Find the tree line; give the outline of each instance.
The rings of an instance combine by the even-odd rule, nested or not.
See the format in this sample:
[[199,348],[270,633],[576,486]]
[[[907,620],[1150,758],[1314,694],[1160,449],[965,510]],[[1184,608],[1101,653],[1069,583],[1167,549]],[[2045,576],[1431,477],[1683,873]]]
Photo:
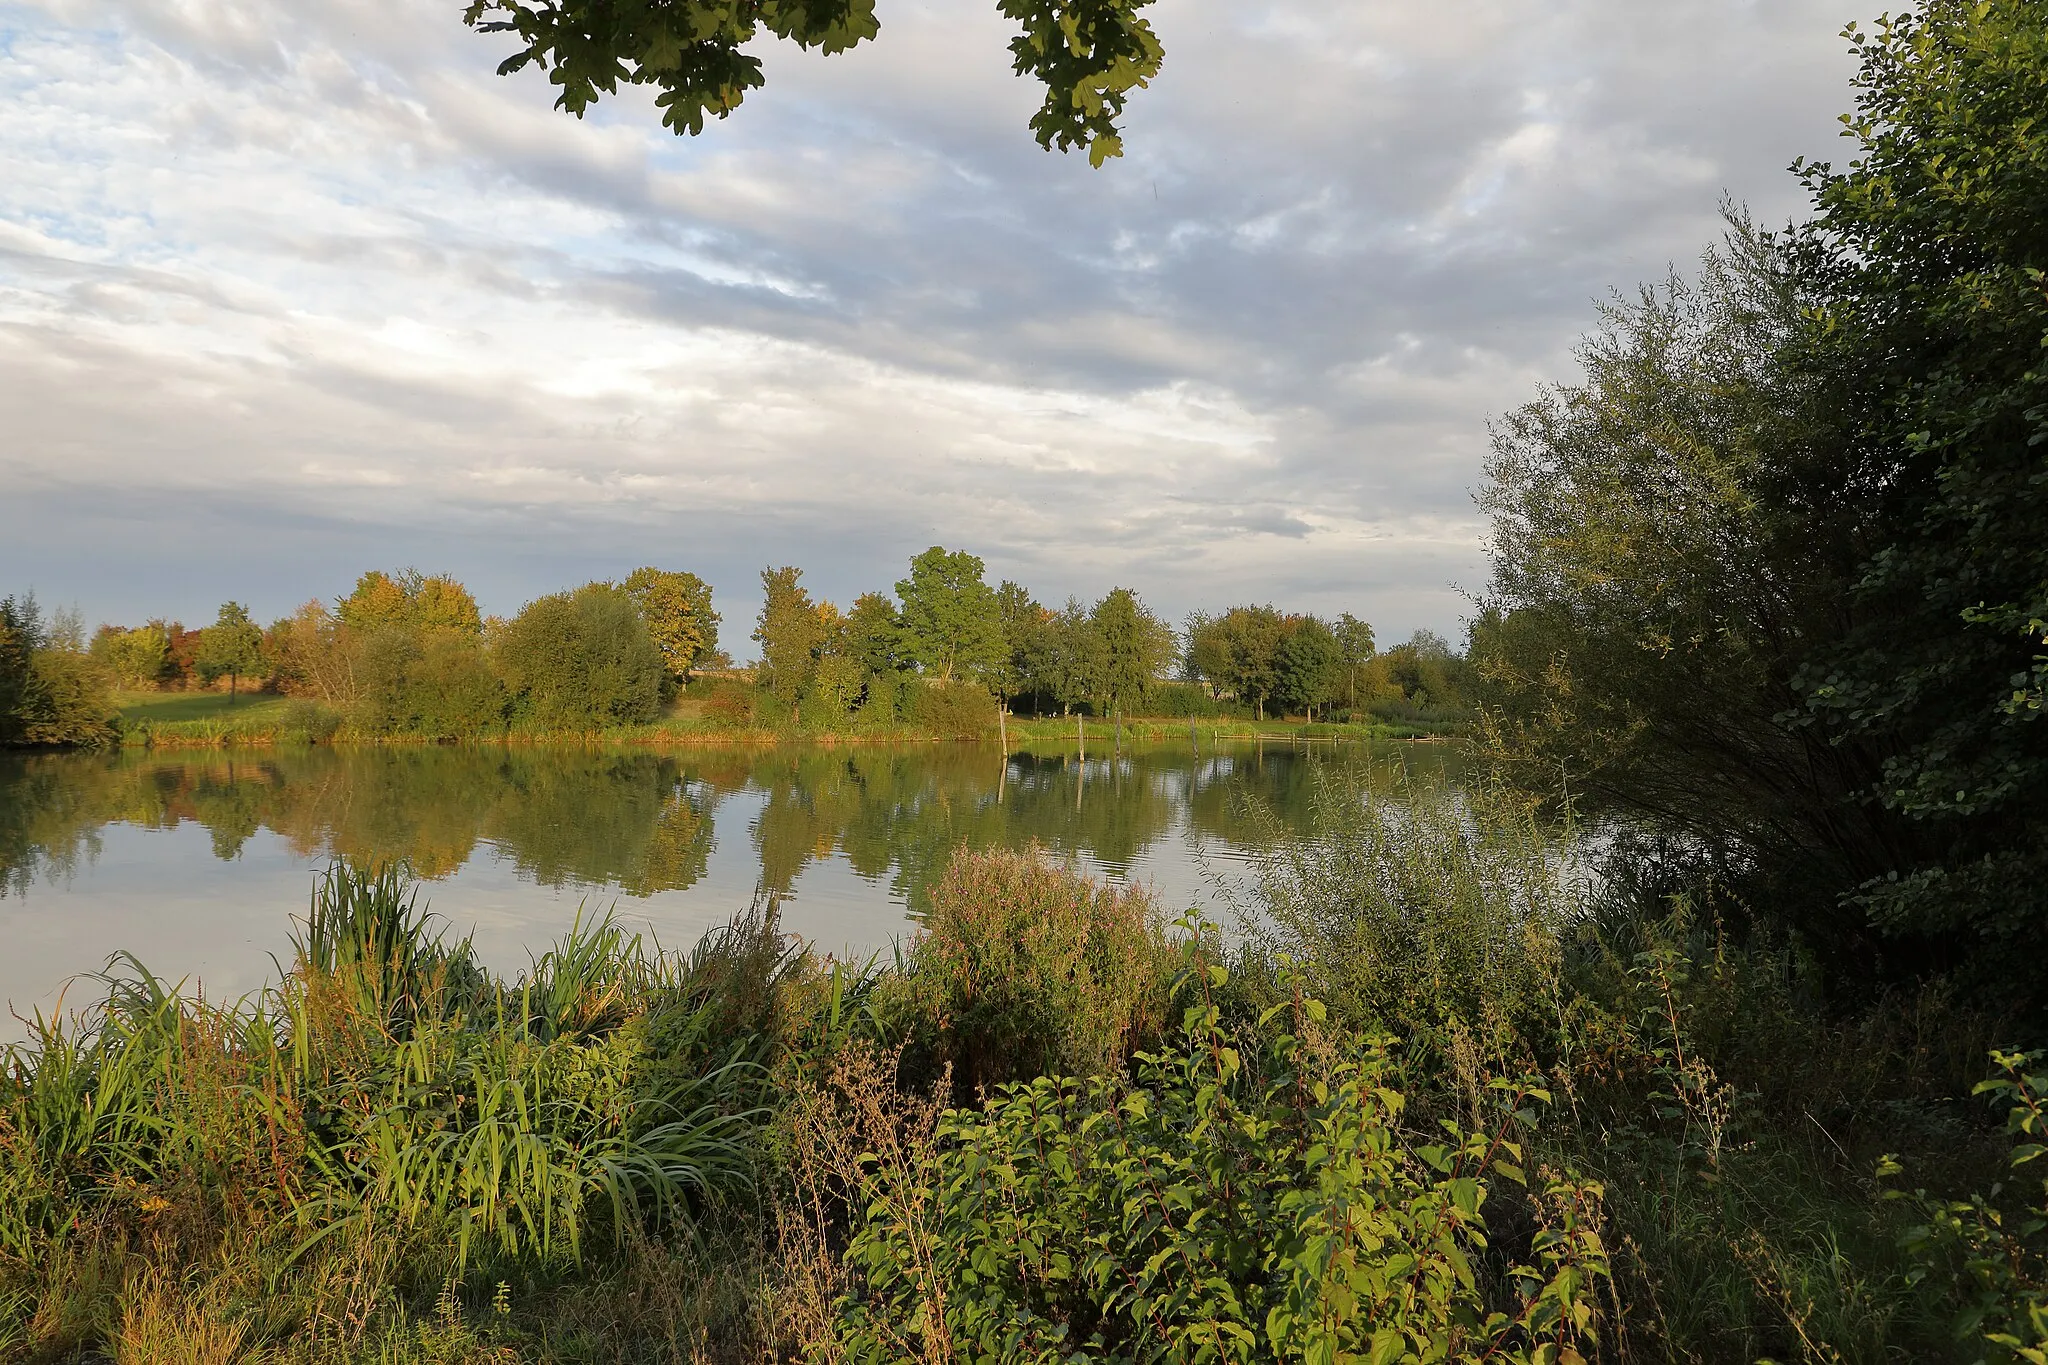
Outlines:
[[189,629],[177,620],[101,626],[88,641],[74,613],[45,624],[31,597],[9,600],[0,645],[9,726],[0,742],[105,744],[119,733],[111,690],[222,688],[232,701],[251,689],[311,702],[299,728],[332,734],[345,724],[358,735],[472,738],[512,731],[589,732],[653,721],[683,697],[708,721],[794,730],[901,728],[936,734],[978,734],[994,723],[998,706],[1016,714],[1365,717],[1441,721],[1468,715],[1473,679],[1463,656],[1431,631],[1379,652],[1370,625],[1347,612],[1331,621],[1260,604],[1192,614],[1178,632],[1129,588],[1116,586],[1095,601],[1046,606],[1014,580],[990,584],[980,557],[937,545],[914,557],[893,589],[861,593],[845,608],[811,594],[799,566],[766,567],[751,639],[759,648],[759,664],[738,670],[721,646],[711,587],[695,574],[643,566],[627,576],[541,597],[510,618],[486,618],[469,590],[452,576],[370,570],[334,602],[315,600],[264,628],[240,602],[223,603],[211,625]]

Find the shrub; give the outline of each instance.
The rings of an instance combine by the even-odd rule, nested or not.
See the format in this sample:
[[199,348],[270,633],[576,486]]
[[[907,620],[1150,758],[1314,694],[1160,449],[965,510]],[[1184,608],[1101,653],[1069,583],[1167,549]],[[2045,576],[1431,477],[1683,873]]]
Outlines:
[[[1924,1192],[1887,1191],[1887,1198],[1909,1200],[1926,1220],[1908,1230],[1905,1241],[1920,1262],[1912,1274],[1915,1281],[1949,1274],[1949,1293],[1959,1301],[1954,1330],[1957,1341],[1969,1341],[1990,1358],[2042,1365],[2048,1361],[2048,1175],[2040,1176],[2026,1205],[2001,1208],[2000,1189],[1962,1201],[1934,1199]],[[2008,1162],[2015,1170],[2048,1157],[2048,1072],[2041,1069],[2048,1053],[1992,1052],[1999,1074],[1975,1087],[2008,1103],[2007,1130],[2015,1139]],[[1903,1168],[1888,1154],[1878,1167],[1880,1179],[1898,1175]],[[1952,1274],[1957,1261],[1962,1274]]]
[[1145,710],[1151,716],[1180,719],[1199,718],[1241,718],[1249,715],[1248,708],[1212,697],[1207,688],[1198,684],[1178,682],[1155,683],[1148,691]]
[[966,683],[941,683],[925,680],[912,686],[908,697],[898,700],[899,711],[906,703],[909,709],[908,719],[917,727],[935,736],[946,738],[979,739],[997,729],[996,702],[985,687]]
[[309,699],[299,698],[288,703],[281,718],[281,728],[285,734],[302,738],[311,743],[322,743],[332,739],[340,728],[341,718],[329,708]]
[[1495,1130],[1407,1133],[1391,1044],[1382,1037],[1349,1057],[1316,1035],[1321,1007],[1300,1001],[1270,1010],[1249,1039],[1227,1033],[1213,1004],[1193,1004],[1174,1047],[1141,1057],[1138,1080],[1045,1078],[1003,1087],[981,1108],[940,1115],[932,1139],[877,1148],[858,1180],[858,1222],[845,1256],[854,1280],[833,1306],[833,1342],[850,1360],[1131,1361],[1379,1360],[1574,1361],[1593,1338],[1606,1259],[1598,1231],[1599,1186],[1562,1176],[1546,1180],[1528,1259],[1488,1267],[1485,1209],[1496,1181],[1523,1182],[1516,1131],[1544,1093],[1529,1084],[1497,1086]]
[[59,647],[34,650],[28,697],[20,712],[25,740],[31,744],[97,748],[120,742],[120,718],[111,696],[109,678],[96,662],[84,653]]
[[496,661],[516,699],[517,712],[530,723],[545,729],[590,730],[649,721],[658,715],[668,674],[664,660],[632,598],[614,585],[594,583],[571,592],[543,597],[530,604],[504,628],[496,644]]
[[742,729],[754,723],[758,693],[752,688],[742,683],[728,679],[719,679],[703,687],[705,718],[715,723]]
[[1496,1047],[1556,1041],[1562,997],[1560,933],[1584,914],[1584,888],[1572,873],[1569,841],[1548,839],[1526,806],[1479,791],[1461,791],[1439,778],[1414,778],[1402,773],[1338,773],[1320,766],[1314,772],[1307,831],[1287,838],[1257,811],[1255,821],[1269,825],[1267,848],[1241,913],[1246,940],[1271,958],[1289,958],[1308,974],[1312,989],[1350,1020],[1443,1042],[1455,1030],[1482,1030]]
[[931,891],[923,929],[911,948],[908,988],[965,1094],[975,1086],[1054,1072],[1085,1074],[1114,1071],[1138,1044],[1162,1027],[1172,959],[1149,897],[1140,889],[1099,884],[1033,850],[958,852]]

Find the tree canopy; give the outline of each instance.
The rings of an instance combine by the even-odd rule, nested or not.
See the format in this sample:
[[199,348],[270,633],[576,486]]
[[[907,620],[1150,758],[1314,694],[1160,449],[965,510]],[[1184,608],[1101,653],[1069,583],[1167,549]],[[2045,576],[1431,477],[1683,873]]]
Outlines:
[[628,576],[622,586],[639,610],[672,675],[686,680],[695,667],[718,647],[717,629],[721,618],[712,607],[712,588],[693,573],[642,567]]
[[481,616],[473,595],[460,582],[447,575],[426,576],[415,569],[404,569],[393,575],[375,569],[362,574],[351,593],[337,602],[336,614],[344,624],[363,632],[390,625],[411,628],[442,628],[477,633],[482,629]]
[[[579,117],[602,95],[615,94],[620,83],[655,87],[663,124],[679,134],[700,134],[707,116],[725,118],[764,83],[761,58],[743,47],[762,33],[827,54],[841,53],[880,34],[873,0],[500,0],[470,0],[464,22],[481,32],[514,34],[521,48],[497,67],[501,76],[537,65],[558,89],[556,107]],[[1152,0],[998,0],[996,9],[1022,29],[1009,45],[1015,72],[1041,82],[1046,94],[1029,127],[1041,147],[1085,148],[1094,167],[1122,151],[1118,120],[1131,90],[1145,86],[1161,69],[1164,49],[1141,12]]]
[[935,545],[911,560],[910,577],[895,584],[901,607],[902,642],[906,655],[921,668],[945,683],[957,675],[982,679],[1001,669],[1005,644],[997,596],[983,579],[983,560],[965,551],[949,552]]
[[227,602],[220,607],[216,622],[202,631],[195,660],[200,677],[210,683],[222,676],[229,676],[231,696],[236,691],[241,676],[258,673],[263,667],[262,630],[253,623],[245,607],[235,602]]
[[[2039,723],[2048,599],[2048,289],[2048,139],[2048,2],[1935,0],[1852,38],[1861,56],[1857,111],[1843,120],[1857,155],[1846,167],[1802,165],[1818,213],[1790,233],[1762,233],[1738,218],[1698,272],[1609,307],[1582,353],[1586,380],[1545,394],[1501,423],[1483,501],[1493,517],[1494,582],[1475,639],[1500,752],[1532,782],[1620,804],[1740,870],[1748,905],[1778,916],[1859,974],[1969,961],[2011,976],[2009,946],[2035,941],[2048,922],[2048,728]],[[2028,950],[2030,988],[2048,987],[2042,955]]]

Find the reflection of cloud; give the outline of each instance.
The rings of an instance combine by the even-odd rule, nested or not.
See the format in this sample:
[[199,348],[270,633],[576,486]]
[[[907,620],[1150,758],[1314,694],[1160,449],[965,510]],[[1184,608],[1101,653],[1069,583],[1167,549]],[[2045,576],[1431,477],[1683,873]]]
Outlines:
[[[1783,164],[1824,151],[1846,92],[1837,5],[1569,0],[1537,16],[1505,0],[1363,7],[1188,0],[1160,16],[1169,67],[1132,106],[1127,159],[1100,172],[1038,151],[1023,130],[1031,91],[1010,75],[993,6],[900,0],[878,45],[839,58],[771,51],[768,89],[697,141],[670,138],[635,94],[578,123],[554,112],[544,80],[492,76],[500,50],[437,7],[382,0],[281,7],[242,0],[0,0],[0,487],[0,590],[29,582],[105,615],[206,614],[225,595],[276,613],[375,562],[424,562],[465,575],[497,611],[559,584],[653,560],[706,572],[743,621],[759,563],[801,561],[835,598],[894,579],[904,556],[936,540],[970,546],[1050,600],[1130,581],[1170,613],[1247,597],[1368,613],[1392,635],[1457,614],[1445,580],[1481,578],[1471,503],[1488,417],[1563,369],[1591,299],[1697,251],[1724,188],[1778,217],[1796,205]],[[197,521],[134,533],[172,509]]]

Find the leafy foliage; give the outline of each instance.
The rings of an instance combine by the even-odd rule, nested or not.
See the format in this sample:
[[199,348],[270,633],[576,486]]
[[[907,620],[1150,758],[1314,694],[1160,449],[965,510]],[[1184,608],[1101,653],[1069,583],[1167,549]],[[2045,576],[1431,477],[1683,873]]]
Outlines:
[[[846,1250],[857,1284],[837,1305],[836,1334],[849,1359],[963,1358],[1014,1361],[1470,1360],[1574,1361],[1594,1331],[1607,1258],[1597,1230],[1599,1186],[1557,1177],[1544,1193],[1549,1218],[1531,1242],[1535,1263],[1508,1266],[1490,1310],[1479,1264],[1489,1240],[1483,1214],[1493,1180],[1523,1181],[1517,1129],[1547,1095],[1534,1084],[1494,1086],[1500,1127],[1471,1133],[1448,1121],[1430,1142],[1403,1130],[1403,1097],[1389,1039],[1373,1039],[1354,1060],[1321,1036],[1322,1006],[1303,1000],[1269,1009],[1250,1038],[1234,1037],[1206,997],[1189,1006],[1174,1046],[1140,1057],[1136,1081],[1047,1077],[1000,1088],[982,1109],[945,1113],[924,1169],[879,1161],[860,1185],[862,1220]],[[1223,987],[1229,973],[1210,967],[1201,985]],[[911,1184],[931,1186],[930,1199],[907,1195]]]
[[987,677],[1001,670],[1005,645],[995,592],[983,580],[983,560],[965,551],[949,552],[935,545],[912,559],[909,577],[895,584],[900,610],[901,648],[906,658],[942,682]]
[[1099,601],[1090,615],[1090,625],[1100,650],[1100,669],[1093,692],[1110,714],[1122,715],[1145,701],[1155,679],[1164,671],[1174,653],[1174,638],[1170,628],[1147,610],[1133,591],[1115,587]]
[[2048,7],[2039,0],[1935,0],[1851,36],[1861,58],[1856,112],[1843,120],[1858,156],[1847,168],[1804,167],[1819,215],[1799,241],[1799,262],[1821,282],[1821,357],[1845,375],[1873,528],[1854,588],[1860,609],[1848,630],[1797,676],[1807,724],[1881,754],[1881,769],[1859,794],[1904,817],[1916,837],[1888,866],[1870,869],[1857,897],[1880,927],[1928,937],[1962,930],[1992,944],[2029,941],[2048,921],[2048,736],[2028,699],[2041,676],[2042,621],[2048,618],[2048,547],[2039,531],[2048,515],[2048,148],[2041,112],[2048,103]]
[[242,675],[257,673],[263,666],[262,633],[241,604],[229,601],[220,607],[216,622],[202,631],[195,659],[198,674],[204,682],[211,683],[222,676],[229,676],[232,689]]
[[119,718],[110,694],[110,680],[103,666],[79,647],[76,630],[54,630],[46,622],[32,594],[0,599],[0,745],[51,745],[96,748],[119,739]]
[[1859,155],[1847,168],[1803,166],[1819,214],[1809,226],[1775,237],[1738,221],[1699,274],[1610,309],[1583,353],[1587,382],[1550,393],[1502,423],[1484,502],[1494,519],[1492,608],[1475,630],[1499,754],[1541,790],[1569,784],[1746,863],[1750,902],[1825,948],[1843,982],[1974,962],[2004,984],[2038,998],[2045,978],[1990,967],[2048,921],[2048,737],[2032,704],[2048,575],[2042,540],[2048,259],[2048,157],[2036,114],[2048,89],[2048,12],[2035,0],[1939,0],[1852,37],[1862,58],[1857,112],[1844,120]]
[[[1953,1283],[1958,1305],[1954,1336],[1980,1350],[1979,1360],[2017,1361],[2032,1365],[2048,1365],[2048,1176],[2036,1183],[2034,1201],[2012,1210],[1999,1207],[2000,1188],[1965,1200],[1937,1199],[1920,1189],[1911,1194],[1889,1189],[1886,1198],[1910,1202],[1926,1220],[1909,1228],[1904,1241],[1920,1260],[1911,1277],[1917,1282],[1940,1276],[1957,1260],[1962,1272]],[[2048,1054],[1992,1052],[1998,1074],[1976,1086],[1976,1092],[2008,1102],[2006,1129],[2015,1139],[2008,1161],[2015,1171],[2048,1155],[2048,1076],[2038,1069]],[[1879,1164],[1879,1179],[1898,1176],[1904,1168],[1889,1154]]]
[[699,663],[717,650],[719,615],[712,607],[711,587],[694,574],[643,567],[628,576],[623,586],[639,610],[671,673],[684,680]]
[[[579,117],[603,94],[615,94],[619,84],[656,86],[664,125],[679,133],[700,134],[707,115],[723,119],[763,82],[761,58],[741,49],[762,32],[826,54],[842,52],[879,34],[873,0],[470,0],[464,22],[484,33],[515,33],[523,48],[497,68],[501,76],[538,65],[559,90],[555,106]],[[1117,122],[1130,91],[1148,83],[1162,67],[1163,49],[1139,11],[1151,0],[999,0],[998,10],[1024,28],[1010,45],[1016,72],[1041,80],[1047,93],[1030,126],[1041,147],[1086,147],[1094,166],[1122,152]]]
[[590,730],[651,720],[660,707],[666,673],[663,658],[630,596],[611,584],[593,583],[577,590],[537,599],[506,625],[493,651],[519,714],[544,727]]
[[336,615],[343,624],[364,633],[383,627],[400,627],[417,630],[446,629],[477,634],[482,628],[480,613],[473,597],[461,583],[446,575],[427,576],[412,568],[393,575],[375,569],[362,574],[352,592],[337,602]]

